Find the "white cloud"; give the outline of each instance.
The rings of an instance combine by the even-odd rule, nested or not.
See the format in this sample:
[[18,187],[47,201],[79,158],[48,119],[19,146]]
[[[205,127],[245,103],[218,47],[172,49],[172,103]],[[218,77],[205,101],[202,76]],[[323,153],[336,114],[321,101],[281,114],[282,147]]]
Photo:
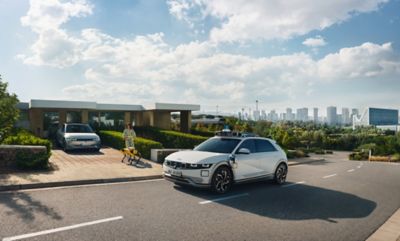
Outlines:
[[318,47],[325,46],[327,44],[323,37],[319,36],[317,36],[313,38],[308,38],[301,43],[306,46],[315,48]]
[[38,39],[31,47],[32,54],[29,56],[22,54],[18,55],[18,58],[22,59],[24,63],[34,65],[45,65],[62,68],[76,64],[80,59],[81,50],[84,43],[78,38],[69,35],[65,30],[60,28],[62,24],[66,23],[71,17],[83,17],[92,14],[93,6],[84,0],[77,0],[63,3],[58,0],[30,0],[30,7],[26,15],[26,16],[21,17],[21,24],[30,28],[38,34]]
[[[83,29],[77,34],[70,34],[57,23],[57,27],[40,28],[38,40],[32,45],[32,54],[23,57],[25,64],[44,65],[62,68],[78,64],[85,69],[84,75],[87,82],[67,87],[63,91],[67,98],[98,100],[105,102],[142,103],[150,100],[157,101],[186,102],[208,104],[222,103],[236,109],[248,101],[258,99],[272,103],[287,101],[287,99],[297,99],[304,98],[306,94],[312,95],[314,86],[319,83],[339,81],[376,81],[383,77],[390,79],[398,78],[400,71],[400,57],[393,49],[390,43],[382,44],[365,43],[359,46],[341,49],[336,53],[329,54],[318,60],[314,60],[309,54],[301,53],[268,57],[255,57],[221,52],[216,45],[210,42],[192,42],[176,46],[172,46],[165,42],[163,32],[123,39],[111,36],[97,29]],[[28,25],[34,30],[40,24]]]
[[193,11],[191,8],[193,6],[200,9],[201,14],[215,17],[221,21],[221,25],[212,29],[210,33],[210,40],[214,42],[226,42],[245,41],[259,39],[287,39],[297,35],[303,35],[313,30],[322,30],[334,24],[343,22],[358,13],[370,12],[378,9],[381,4],[389,0],[358,0],[336,1],[324,1],[304,0],[292,1],[270,0],[272,1],[258,0],[251,1],[243,0],[196,0],[188,1],[174,1],[182,4],[170,4],[170,12],[179,19],[188,19]]

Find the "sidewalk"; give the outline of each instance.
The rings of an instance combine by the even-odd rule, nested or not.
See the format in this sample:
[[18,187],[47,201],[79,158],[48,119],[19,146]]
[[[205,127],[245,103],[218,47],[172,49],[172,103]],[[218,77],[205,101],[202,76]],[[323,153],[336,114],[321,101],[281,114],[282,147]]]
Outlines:
[[[119,151],[111,148],[104,148],[98,153],[66,153],[60,150],[53,150],[50,160],[52,170],[47,171],[29,172],[17,172],[4,174],[0,174],[0,191],[25,189],[51,187],[77,185],[129,181],[162,178],[162,165],[157,163],[142,159],[140,164],[133,166],[121,163],[122,155]],[[293,159],[289,160],[289,166],[309,163],[314,162],[320,162],[324,158],[321,156],[312,156],[308,158]]]
[[400,209],[398,209],[382,226],[367,239],[367,241],[400,241]]
[[29,172],[20,172],[0,174],[0,191],[61,186],[90,184],[110,182],[116,182],[162,178],[162,165],[142,159],[140,163],[136,166],[132,166],[121,162],[123,155],[117,150],[110,148],[104,148],[98,153],[71,153],[67,154],[60,150],[52,150],[52,155],[50,159],[52,170],[47,171]]

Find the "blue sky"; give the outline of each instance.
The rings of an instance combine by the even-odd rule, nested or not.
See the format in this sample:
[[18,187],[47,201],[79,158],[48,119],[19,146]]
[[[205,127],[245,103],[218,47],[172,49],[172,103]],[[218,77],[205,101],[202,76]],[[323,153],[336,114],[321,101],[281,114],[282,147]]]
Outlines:
[[194,103],[202,105],[202,110],[213,111],[218,104],[221,111],[235,112],[243,107],[254,108],[255,99],[259,100],[262,109],[279,111],[285,108],[318,107],[323,109],[330,105],[361,108],[368,106],[399,108],[400,76],[400,0],[357,0],[316,2],[309,0],[286,1],[204,0],[149,0],[137,1],[129,0],[109,1],[105,0],[45,1],[34,0],[28,1],[0,0],[0,74],[9,84],[9,89],[14,92],[24,101],[35,98],[48,99],[92,100],[109,103],[144,104],[158,102]]

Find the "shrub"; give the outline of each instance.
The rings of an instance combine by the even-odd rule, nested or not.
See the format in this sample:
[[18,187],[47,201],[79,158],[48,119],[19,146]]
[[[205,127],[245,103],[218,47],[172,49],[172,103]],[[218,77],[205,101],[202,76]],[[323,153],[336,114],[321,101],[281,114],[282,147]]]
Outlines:
[[333,154],[333,151],[331,150],[327,150],[326,149],[325,154]]
[[369,161],[382,162],[388,162],[390,161],[389,156],[371,156],[369,159]]
[[354,152],[350,154],[349,155],[349,160],[368,160],[368,153],[364,152]]
[[299,149],[297,150],[285,150],[286,154],[288,159],[297,158],[299,158],[308,157],[308,153],[307,155],[303,150],[299,150]]
[[398,153],[395,154],[391,156],[391,161],[395,162],[399,162],[400,160],[400,154]]
[[[110,131],[99,131],[99,135],[103,144],[107,145],[116,149],[121,149],[125,148],[125,142],[122,136],[122,132]],[[138,137],[134,139],[135,147],[140,153],[141,153],[144,158],[149,159],[151,154],[151,149],[159,149],[164,147],[161,143],[147,139],[139,137]]]
[[25,130],[20,130],[16,135],[10,136],[5,139],[2,144],[15,145],[26,145],[41,146],[45,146],[47,150],[47,158],[50,158],[51,154],[52,144],[49,140],[39,138],[35,136],[29,132]]
[[30,169],[28,170],[37,169],[44,169],[48,168],[48,160],[49,158],[47,152],[35,153],[24,151],[18,151],[16,154],[16,164],[17,168],[22,169]]
[[208,139],[207,137],[189,134],[176,131],[165,130],[152,127],[136,127],[135,130],[140,136],[160,142],[165,148],[191,149],[192,149],[197,145]]

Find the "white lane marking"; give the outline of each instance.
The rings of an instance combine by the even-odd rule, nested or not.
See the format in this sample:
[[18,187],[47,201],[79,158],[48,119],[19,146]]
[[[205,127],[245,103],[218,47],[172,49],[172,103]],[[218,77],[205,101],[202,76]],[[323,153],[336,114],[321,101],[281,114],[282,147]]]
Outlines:
[[288,184],[282,186],[283,188],[297,185],[307,183],[304,181],[299,181],[299,182]]
[[362,168],[361,167],[361,165],[357,166],[358,169]]
[[87,184],[78,185],[64,186],[56,187],[40,188],[28,189],[16,190],[0,192],[1,193],[6,193],[25,192],[29,192],[46,191],[50,190],[67,189],[74,188],[91,187],[102,186],[117,185],[121,185],[139,183],[143,183],[152,182],[165,181],[165,179],[163,178],[157,178],[159,179],[143,180],[134,181],[116,182],[107,183]]
[[236,198],[240,197],[247,196],[250,194],[248,193],[243,193],[241,194],[233,195],[225,197],[217,198],[217,199],[202,201],[198,203],[202,205],[204,204],[207,204],[220,201]]
[[336,173],[334,174],[329,175],[322,177],[324,178],[328,178],[336,176],[337,174]]
[[40,236],[58,232],[65,231],[69,230],[83,227],[102,223],[107,222],[123,219],[123,216],[119,216],[115,217],[104,219],[88,222],[78,224],[74,225],[68,226],[52,229],[42,231],[26,234],[10,237],[3,238],[2,241],[11,241],[18,240]]
[[354,172],[356,170],[352,169],[348,169],[350,170],[347,170],[347,172]]

